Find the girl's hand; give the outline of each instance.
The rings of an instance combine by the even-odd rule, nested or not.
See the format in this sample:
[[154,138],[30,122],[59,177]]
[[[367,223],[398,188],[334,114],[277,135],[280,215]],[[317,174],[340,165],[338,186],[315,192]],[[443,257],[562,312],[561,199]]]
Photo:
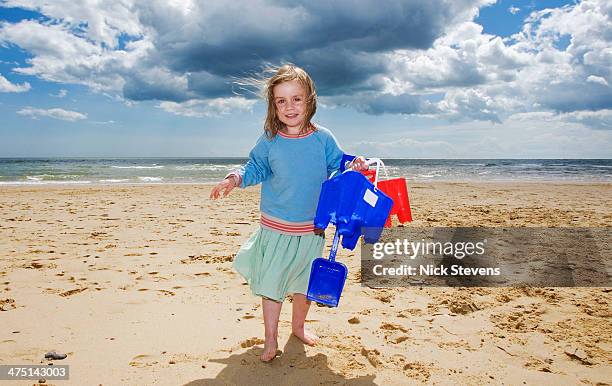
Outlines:
[[218,199],[222,190],[223,192],[223,197],[227,197],[230,192],[237,186],[233,177],[228,177],[217,184],[212,190],[210,194],[210,199]]
[[350,168],[357,171],[367,170],[369,169],[369,165],[368,165],[366,160],[364,156],[359,156],[354,158],[348,166]]

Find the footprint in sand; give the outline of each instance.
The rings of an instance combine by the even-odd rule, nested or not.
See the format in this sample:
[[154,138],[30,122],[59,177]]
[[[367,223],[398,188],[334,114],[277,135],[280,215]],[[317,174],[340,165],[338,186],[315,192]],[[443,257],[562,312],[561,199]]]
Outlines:
[[409,330],[401,325],[386,322],[380,325],[380,329],[383,330],[385,340],[390,342],[394,344],[399,344],[411,338],[406,335],[397,336],[397,332],[408,333]]
[[397,344],[401,343],[409,339],[411,337],[403,335],[405,336],[401,336],[392,341],[392,343]]
[[369,350],[362,346],[361,351],[361,355],[365,356],[373,367],[377,368],[382,366],[382,362],[380,358],[380,352],[376,349]]
[[383,293],[378,293],[374,295],[374,299],[375,298],[384,303],[390,303],[393,299],[393,294],[382,292]]
[[260,338],[254,337],[247,339],[239,344],[243,348],[248,348],[256,345],[263,344],[264,344],[264,340]]
[[150,355],[142,354],[134,357],[129,363],[130,366],[135,367],[143,368],[144,367],[149,367],[159,363],[160,362],[154,359],[156,358]]
[[0,311],[8,311],[16,308],[15,300],[10,298],[8,298],[6,299],[0,300]]
[[75,294],[79,293],[86,290],[89,287],[84,287],[82,288],[78,288],[66,291],[59,294],[60,296],[65,297],[71,296]]
[[427,382],[431,375],[429,369],[433,368],[433,364],[429,364],[418,362],[411,362],[404,365],[403,369],[408,377],[417,379],[423,382]]
[[407,333],[408,331],[407,329],[400,325],[386,322],[382,324],[381,323],[380,329],[385,330],[392,330],[390,331],[396,330],[403,331],[401,332]]

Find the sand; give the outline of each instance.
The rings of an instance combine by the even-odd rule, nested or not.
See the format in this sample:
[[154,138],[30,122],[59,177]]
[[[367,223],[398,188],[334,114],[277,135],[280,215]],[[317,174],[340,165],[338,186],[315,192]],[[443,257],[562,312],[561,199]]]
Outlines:
[[[281,317],[279,344],[284,353],[269,364],[259,362],[263,333],[260,299],[252,295],[240,276],[230,269],[235,251],[258,226],[258,188],[234,191],[230,197],[216,202],[208,201],[210,185],[136,185],[132,186],[58,186],[28,187],[4,186],[0,188],[0,364],[46,364],[45,353],[54,350],[69,356],[54,363],[70,365],[70,381],[50,381],[46,384],[161,385],[294,384],[554,384],[609,384],[612,380],[612,317],[610,288],[417,288],[374,289],[359,285],[359,251],[341,251],[338,258],[349,266],[349,275],[339,309],[312,306],[306,326],[322,337],[316,347],[305,346],[290,336],[290,302],[285,302]],[[409,183],[414,220],[410,226],[585,226],[608,227],[612,224],[612,184],[582,183]]]

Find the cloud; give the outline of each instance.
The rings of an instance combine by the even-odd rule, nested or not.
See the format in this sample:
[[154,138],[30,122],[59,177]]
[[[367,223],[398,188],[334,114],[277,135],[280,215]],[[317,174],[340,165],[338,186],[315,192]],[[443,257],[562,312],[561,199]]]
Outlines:
[[612,130],[612,110],[608,109],[603,110],[595,111],[578,111],[570,113],[562,114],[559,117],[559,119],[569,122],[575,122],[580,123],[588,127],[596,129],[601,129]]
[[2,6],[8,8],[17,7],[40,12],[52,20],[61,21],[64,25],[73,27],[75,33],[84,37],[98,44],[113,48],[118,46],[118,39],[121,35],[140,36],[144,33],[143,26],[138,20],[137,5],[135,1],[89,0],[83,0],[76,2],[58,0],[54,1],[38,0],[2,0]]
[[[433,127],[421,120],[407,120],[408,124],[392,128],[365,141],[358,141],[365,136],[354,136],[355,142],[348,141],[343,144],[349,152],[386,158],[571,158],[609,158],[612,120],[612,111],[602,112],[583,111],[570,113],[540,112],[519,113],[508,116],[502,125],[481,121],[467,121],[438,124]],[[607,129],[593,130],[593,126],[588,126],[586,120],[592,120],[588,124],[607,125]]]
[[449,120],[464,120],[467,118],[479,121],[490,121],[494,123],[502,123],[499,116],[500,106],[496,100],[485,93],[475,89],[458,89],[451,92],[447,92],[445,99],[437,104],[438,111],[446,116]]
[[0,74],[0,92],[10,92],[17,93],[29,91],[31,88],[30,84],[27,82],[22,83],[24,84],[16,84],[12,83]]
[[63,98],[67,95],[68,91],[65,89],[60,89],[57,94],[49,94],[50,96],[58,98]]
[[362,95],[355,97],[351,96],[321,97],[321,103],[327,107],[332,108],[340,106],[353,106],[357,111],[373,115],[380,115],[389,113],[394,114],[413,114],[422,111],[428,102],[424,100],[417,95],[405,94],[396,95],[390,94],[373,94],[366,97]]
[[[530,90],[530,101],[543,107],[562,112],[605,109],[612,107],[612,89],[609,85],[612,78],[612,72],[609,64],[612,60],[612,50],[610,43],[612,32],[609,4],[602,0],[588,0],[571,6],[534,12],[528,17],[522,31],[514,36],[516,49],[526,52],[535,52],[533,63],[524,74],[524,88]],[[557,48],[557,43],[563,38],[569,39],[570,44],[565,48]]]
[[75,111],[65,110],[60,108],[42,109],[34,108],[28,106],[16,112],[21,115],[28,116],[34,119],[38,119],[40,117],[48,117],[61,120],[68,121],[75,121],[85,119],[87,118],[87,114],[81,113]]
[[165,101],[160,103],[158,107],[170,113],[187,117],[211,117],[229,114],[234,111],[251,111],[255,101],[246,99],[241,97],[232,97],[230,98],[219,98],[204,100],[199,100],[195,99],[186,101],[181,103]]
[[428,47],[450,27],[474,17],[480,6],[493,0],[476,0],[392,1],[381,7],[373,0],[363,2],[339,1],[332,4],[325,1],[298,2],[292,1],[240,1],[229,4],[223,1],[149,2],[132,2],[88,1],[84,4],[75,5],[69,1],[7,0],[2,5],[36,10],[48,17],[47,21],[28,20],[17,23],[3,23],[0,27],[0,40],[4,45],[14,44],[34,54],[27,67],[17,68],[18,72],[57,82],[83,84],[97,91],[121,93],[124,98],[135,100],[156,100],[182,102],[193,99],[206,100],[234,96],[233,79],[258,70],[264,62],[293,61],[305,67],[320,85],[320,95],[339,95],[359,91],[377,91],[382,87],[381,78],[387,71],[384,54],[397,49],[423,49]]
[[362,154],[375,154],[382,157],[393,158],[432,158],[455,157],[459,153],[455,146],[447,141],[431,140],[417,140],[410,138],[399,138],[395,140],[386,142],[382,141],[361,141],[354,143],[351,147],[355,153]]
[[188,76],[178,74],[161,67],[144,68],[139,74],[134,74],[128,78],[123,86],[123,96],[133,101],[158,100],[181,102],[197,96],[187,90],[188,80]]
[[520,12],[520,8],[513,6],[512,6],[508,8],[508,10],[511,14],[515,15]]
[[[503,121],[507,117],[518,112],[531,111],[551,111],[561,114],[575,111],[608,109],[612,107],[611,73],[609,64],[612,60],[612,49],[610,43],[612,28],[605,2],[597,0],[586,0],[578,4],[534,12],[527,18],[521,32],[505,39],[483,33],[481,26],[472,22],[458,24],[434,42],[432,47],[424,51],[398,50],[389,55],[390,61],[387,88],[397,94],[407,93],[429,95],[444,93],[444,101],[438,104],[438,116],[451,119]],[[564,39],[570,42],[567,47],[559,43]]]
[[573,126],[577,123],[584,127],[595,129],[612,129],[612,110],[608,109],[596,111],[583,110],[566,113],[542,112],[531,112],[514,114],[508,118],[514,122],[527,122],[531,121],[545,123],[546,125],[565,126],[569,124]]
[[607,81],[602,77],[593,75],[589,75],[586,80],[588,81],[586,82],[591,82],[600,84],[604,86],[608,86],[609,85]]
[[[244,109],[244,102],[236,103],[234,79],[258,72],[263,64],[291,61],[305,68],[314,78],[319,94],[326,104],[348,106],[367,114],[391,114],[422,115],[457,121],[479,120],[500,123],[514,114],[532,111],[551,111],[557,114],[610,109],[612,105],[612,75],[609,64],[612,60],[610,9],[605,0],[588,0],[558,8],[532,12],[526,19],[520,32],[506,39],[488,34],[473,21],[480,7],[496,2],[492,0],[389,1],[382,7],[375,1],[298,2],[289,0],[223,1],[87,1],[77,5],[67,0],[8,0],[1,4],[35,10],[48,17],[43,20],[27,20],[16,23],[0,22],[0,45],[18,45],[32,55],[25,66],[14,68],[15,72],[55,82],[80,84],[128,101],[158,100],[160,109],[189,117],[222,114],[229,108]],[[243,93],[241,101],[253,98],[251,94]],[[513,5],[508,12],[516,13],[520,10]]]
[[[297,2],[293,1],[239,1],[229,5],[225,2],[193,2],[189,12],[180,13],[158,3],[150,3],[142,12],[141,20],[145,25],[153,26],[161,38],[156,39],[156,47],[169,67],[177,71],[207,71],[216,75],[235,75],[243,71],[253,70],[264,60],[276,62],[285,59],[290,60],[308,52],[315,54],[318,49],[334,47],[337,53],[384,52],[401,48],[428,48],[444,31],[446,26],[472,17],[477,11],[478,1],[389,1],[382,7],[374,0],[357,2],[350,1],[338,1],[331,3],[324,1]],[[177,30],[174,23],[167,23],[169,11],[175,17],[176,23],[184,27]]]

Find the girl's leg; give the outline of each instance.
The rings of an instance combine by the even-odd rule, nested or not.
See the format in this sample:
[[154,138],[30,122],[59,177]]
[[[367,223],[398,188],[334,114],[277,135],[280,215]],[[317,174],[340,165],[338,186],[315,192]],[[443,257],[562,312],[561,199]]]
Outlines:
[[260,358],[262,361],[267,362],[273,359],[276,355],[278,347],[277,339],[278,335],[278,326],[282,303],[263,297],[262,298],[262,305],[264,322],[265,332],[265,336],[264,351]]
[[306,344],[313,346],[319,338],[314,334],[304,329],[304,325],[307,314],[311,303],[304,294],[296,293],[293,294],[292,313],[292,333]]

